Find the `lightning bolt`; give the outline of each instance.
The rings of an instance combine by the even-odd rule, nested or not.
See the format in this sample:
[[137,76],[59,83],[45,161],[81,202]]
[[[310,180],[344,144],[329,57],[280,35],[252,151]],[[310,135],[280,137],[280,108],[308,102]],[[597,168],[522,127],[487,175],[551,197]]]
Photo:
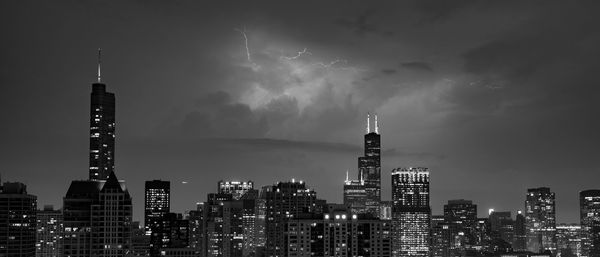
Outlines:
[[253,66],[257,66],[256,63],[253,62],[251,56],[251,54],[248,42],[248,38],[246,33],[246,29],[245,26],[243,30],[236,28],[233,30],[240,32],[244,38],[245,46],[247,57],[248,62],[250,62]]
[[280,58],[288,60],[294,60],[300,57],[305,54],[310,55],[312,55],[312,53],[307,51],[307,48],[305,48],[301,51],[297,52],[297,55],[289,57],[285,56],[280,56]]

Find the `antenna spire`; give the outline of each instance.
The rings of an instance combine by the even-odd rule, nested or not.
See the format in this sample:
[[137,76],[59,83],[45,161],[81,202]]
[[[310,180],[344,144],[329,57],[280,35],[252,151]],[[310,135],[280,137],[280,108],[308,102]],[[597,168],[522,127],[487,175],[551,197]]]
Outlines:
[[102,49],[100,48],[98,48],[98,70],[97,79],[98,83],[101,83],[101,53]]
[[369,134],[370,132],[370,113],[368,113],[367,116],[367,122],[366,133]]
[[378,134],[379,134],[378,123],[378,119],[376,114],[375,117],[375,133]]
[[346,174],[346,180],[344,181],[348,182],[349,180],[349,174],[348,176],[349,172],[347,169]]

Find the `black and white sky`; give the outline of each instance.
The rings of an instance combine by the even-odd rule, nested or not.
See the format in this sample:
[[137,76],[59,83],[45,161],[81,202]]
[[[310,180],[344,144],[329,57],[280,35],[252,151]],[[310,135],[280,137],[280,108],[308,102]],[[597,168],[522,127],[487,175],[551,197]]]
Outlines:
[[597,1],[222,1],[34,1],[1,1],[0,6],[0,105],[0,169],[3,181],[21,181],[28,185],[29,192],[38,195],[38,205],[51,204],[60,207],[71,179],[87,179],[89,136],[89,94],[96,77],[96,50],[103,48],[103,80],[117,98],[116,175],[125,180],[134,199],[136,220],[142,217],[144,181],[154,179],[172,180],[172,207],[179,212],[193,208],[216,188],[218,179],[253,180],[259,186],[293,178],[304,180],[321,197],[333,202],[342,202],[342,187],[346,171],[357,176],[357,157],[361,155],[367,112],[379,114],[383,153],[382,157],[383,199],[390,199],[390,170],[402,166],[425,166],[431,169],[431,198],[434,215],[441,213],[443,203],[450,199],[470,199],[479,205],[480,216],[487,216],[487,208],[516,211],[523,208],[526,188],[547,186],[556,192],[558,222],[578,222],[578,191],[600,187],[600,93],[597,73],[600,69],[600,7]]

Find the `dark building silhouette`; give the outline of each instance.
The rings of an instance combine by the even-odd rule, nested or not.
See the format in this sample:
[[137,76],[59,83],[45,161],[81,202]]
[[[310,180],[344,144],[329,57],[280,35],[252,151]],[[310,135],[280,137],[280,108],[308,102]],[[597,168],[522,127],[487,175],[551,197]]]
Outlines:
[[197,207],[196,210],[191,210],[189,213],[189,247],[197,249],[197,251],[202,253],[202,243],[204,239],[203,218],[204,207],[204,203],[197,203]]
[[525,217],[522,213],[522,211],[518,211],[516,217],[515,216],[514,234],[515,234],[513,243],[512,247],[514,251],[527,251],[527,246],[526,241],[527,243],[526,232],[526,221]]
[[131,246],[132,212],[132,201],[124,181],[118,181],[113,171],[107,180],[72,181],[66,195],[63,200],[63,209],[65,233],[64,242],[64,256],[78,257],[89,256],[120,256],[128,252]]
[[225,235],[223,213],[223,208],[224,202],[232,200],[232,194],[226,194],[210,193],[207,197],[207,201],[203,204],[204,208],[203,215],[203,231],[204,236],[202,248],[203,250],[203,256],[212,257],[219,257],[224,255],[224,244],[223,239]]
[[63,222],[63,215],[61,210],[55,210],[52,205],[45,205],[43,210],[37,210],[37,225],[36,248],[36,257],[58,257],[62,256],[63,246],[63,233],[64,229]]
[[370,123],[370,116],[368,116],[366,133],[364,136],[364,156],[358,158],[358,166],[359,174],[358,179],[364,182],[364,185],[366,193],[366,202],[365,200],[366,211],[376,217],[379,217],[379,206],[381,199],[381,142],[378,125],[377,117],[375,114],[375,130],[371,132]]
[[305,183],[301,181],[296,181],[292,180],[291,182],[280,182],[268,188],[265,193],[266,205],[266,252],[266,256],[273,257],[285,257],[288,250],[288,245],[286,245],[284,235],[287,221],[294,218],[307,213],[318,213],[317,204],[316,192],[306,187]]
[[150,247],[151,255],[155,256],[159,254],[159,249],[167,247],[169,236],[164,226],[165,222],[165,218],[168,213],[170,213],[170,181],[153,180],[145,182],[145,195],[144,220],[146,235],[150,235]]
[[27,193],[25,184],[17,182],[5,182],[0,189],[0,256],[13,257],[32,257],[36,255],[36,223],[37,197]]
[[527,249],[532,252],[539,252],[550,251],[555,254],[557,248],[556,243],[556,228],[555,205],[555,194],[545,187],[528,189],[525,204],[526,233],[527,235]]
[[89,165],[89,179],[94,180],[98,179],[103,180],[107,179],[110,173],[114,171],[115,163],[115,94],[106,91],[106,85],[101,83],[100,72],[100,60],[99,58],[98,71],[98,82],[92,84],[90,115],[90,142]]
[[444,218],[446,222],[455,224],[454,229],[457,232],[456,237],[461,238],[452,247],[453,249],[460,250],[465,250],[467,247],[475,244],[475,239],[473,232],[477,218],[477,205],[472,203],[470,200],[458,199],[460,200],[449,200],[445,206],[444,204]]
[[584,256],[600,256],[600,190],[584,190],[579,193],[580,207],[580,222],[583,236],[582,243],[583,247],[582,254]]
[[431,211],[429,203],[429,172],[427,168],[414,168],[397,168],[392,171],[392,199],[393,203],[392,212],[393,250],[393,256],[429,256],[430,252],[430,233]]
[[514,240],[514,221],[512,220],[512,216],[510,211],[491,211],[489,215],[489,219],[491,227],[492,237],[494,239],[499,239],[504,241],[512,245]]

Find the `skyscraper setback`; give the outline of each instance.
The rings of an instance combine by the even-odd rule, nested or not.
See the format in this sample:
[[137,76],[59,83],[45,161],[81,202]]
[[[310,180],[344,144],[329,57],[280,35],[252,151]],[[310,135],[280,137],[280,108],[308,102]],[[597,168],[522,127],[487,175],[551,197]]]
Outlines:
[[381,143],[378,124],[377,115],[374,116],[375,124],[374,131],[371,131],[370,121],[371,119],[369,114],[367,120],[366,134],[364,136],[364,156],[358,158],[358,166],[359,174],[358,178],[360,181],[364,181],[364,185],[366,193],[366,200],[365,202],[366,212],[372,214],[376,217],[379,217],[380,210],[379,205],[381,198]]
[[106,85],[101,82],[101,72],[100,51],[99,49],[98,64],[98,78],[97,83],[92,84],[90,115],[90,141],[89,164],[89,180],[106,180],[111,172],[114,171],[115,141],[115,94],[106,91]]

